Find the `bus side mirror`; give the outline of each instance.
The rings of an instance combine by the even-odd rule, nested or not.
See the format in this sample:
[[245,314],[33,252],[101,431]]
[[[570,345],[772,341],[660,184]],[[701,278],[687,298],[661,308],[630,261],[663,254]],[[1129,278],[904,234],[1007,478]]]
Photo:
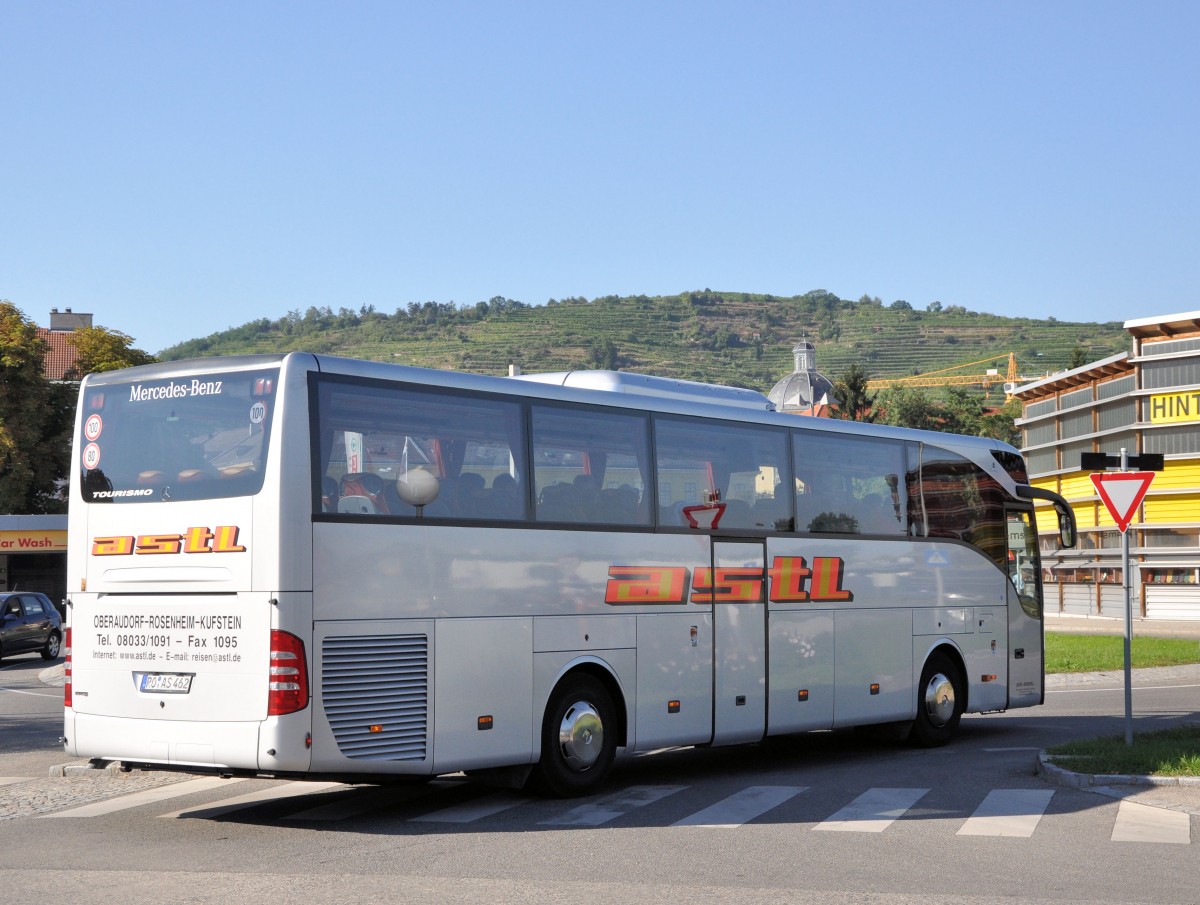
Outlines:
[[1076,527],[1073,513],[1066,503],[1055,502],[1054,507],[1059,525],[1060,542],[1064,548],[1073,548],[1076,544]]
[[1018,485],[1016,489],[1018,496],[1028,500],[1040,499],[1049,502],[1053,507],[1058,521],[1060,542],[1064,548],[1072,548],[1076,545],[1077,533],[1074,513],[1069,504],[1062,496],[1052,491],[1027,485]]

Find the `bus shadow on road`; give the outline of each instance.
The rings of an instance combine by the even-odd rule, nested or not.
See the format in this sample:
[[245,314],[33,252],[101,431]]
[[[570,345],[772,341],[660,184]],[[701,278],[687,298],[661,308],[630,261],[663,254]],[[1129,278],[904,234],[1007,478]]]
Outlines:
[[[521,791],[497,788],[461,775],[419,783],[355,786],[268,802],[211,818],[253,825],[301,825],[310,830],[401,836],[468,833],[559,832],[564,830],[672,827],[722,802],[748,794],[774,793],[779,803],[750,818],[753,823],[811,829],[872,790],[920,792],[895,822],[966,821],[992,792],[1045,791],[1045,817],[1071,815],[1113,805],[1113,796],[1053,785],[1037,774],[1038,745],[1030,743],[1031,736],[1053,736],[1053,741],[1096,735],[1096,717],[1054,717],[1044,731],[1038,731],[1038,717],[1024,716],[1017,725],[1013,721],[971,720],[964,723],[958,739],[946,748],[914,749],[887,732],[837,731],[775,738],[763,743],[714,748],[671,749],[619,760],[605,786],[594,795],[572,799],[540,798]],[[1147,732],[1200,716],[1192,712],[1141,717],[1137,728]],[[1121,718],[1110,720],[1114,735],[1121,730]]]

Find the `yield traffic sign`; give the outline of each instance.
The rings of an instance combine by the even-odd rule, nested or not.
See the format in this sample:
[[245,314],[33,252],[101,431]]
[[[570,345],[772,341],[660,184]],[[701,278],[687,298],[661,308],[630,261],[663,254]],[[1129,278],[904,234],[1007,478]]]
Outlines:
[[1090,478],[1097,492],[1122,533],[1126,532],[1154,477],[1155,472],[1147,471],[1139,472],[1109,472],[1091,473]]

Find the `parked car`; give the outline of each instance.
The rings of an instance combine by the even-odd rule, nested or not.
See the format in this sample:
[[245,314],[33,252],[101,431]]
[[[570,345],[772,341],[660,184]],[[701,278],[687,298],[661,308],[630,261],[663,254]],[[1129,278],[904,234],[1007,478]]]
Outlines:
[[46,595],[35,592],[0,592],[0,657],[20,653],[39,651],[43,659],[50,660],[59,657],[62,644],[62,624],[60,615]]

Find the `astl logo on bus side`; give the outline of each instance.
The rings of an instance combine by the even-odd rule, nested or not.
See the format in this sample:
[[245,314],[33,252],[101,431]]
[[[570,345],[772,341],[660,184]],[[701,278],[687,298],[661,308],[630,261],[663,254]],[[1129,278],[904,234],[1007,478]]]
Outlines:
[[[843,588],[844,562],[841,557],[813,557],[810,568],[804,557],[776,556],[765,576],[760,568],[748,567],[697,568],[692,571],[689,596],[689,568],[679,566],[611,566],[604,600],[611,605],[708,603],[749,603],[764,601],[764,583],[769,590],[766,598],[775,603],[853,601],[853,592]],[[188,554],[246,552],[246,547],[238,543],[240,528],[236,526],[190,527],[182,534],[106,536],[93,538],[92,556]]]
[[707,603],[758,603],[764,601],[764,582],[769,590],[766,599],[776,603],[853,601],[853,592],[843,588],[844,562],[841,557],[814,557],[809,567],[804,557],[776,556],[765,575],[760,567],[697,568],[692,572],[689,597],[689,568],[673,566],[613,566],[609,568],[605,602],[611,605],[664,604]]
[[238,544],[239,526],[221,526],[211,529],[206,526],[188,528],[183,534],[172,534],[129,536],[110,536],[94,538],[91,554],[95,556],[227,553],[246,552],[246,546]]

